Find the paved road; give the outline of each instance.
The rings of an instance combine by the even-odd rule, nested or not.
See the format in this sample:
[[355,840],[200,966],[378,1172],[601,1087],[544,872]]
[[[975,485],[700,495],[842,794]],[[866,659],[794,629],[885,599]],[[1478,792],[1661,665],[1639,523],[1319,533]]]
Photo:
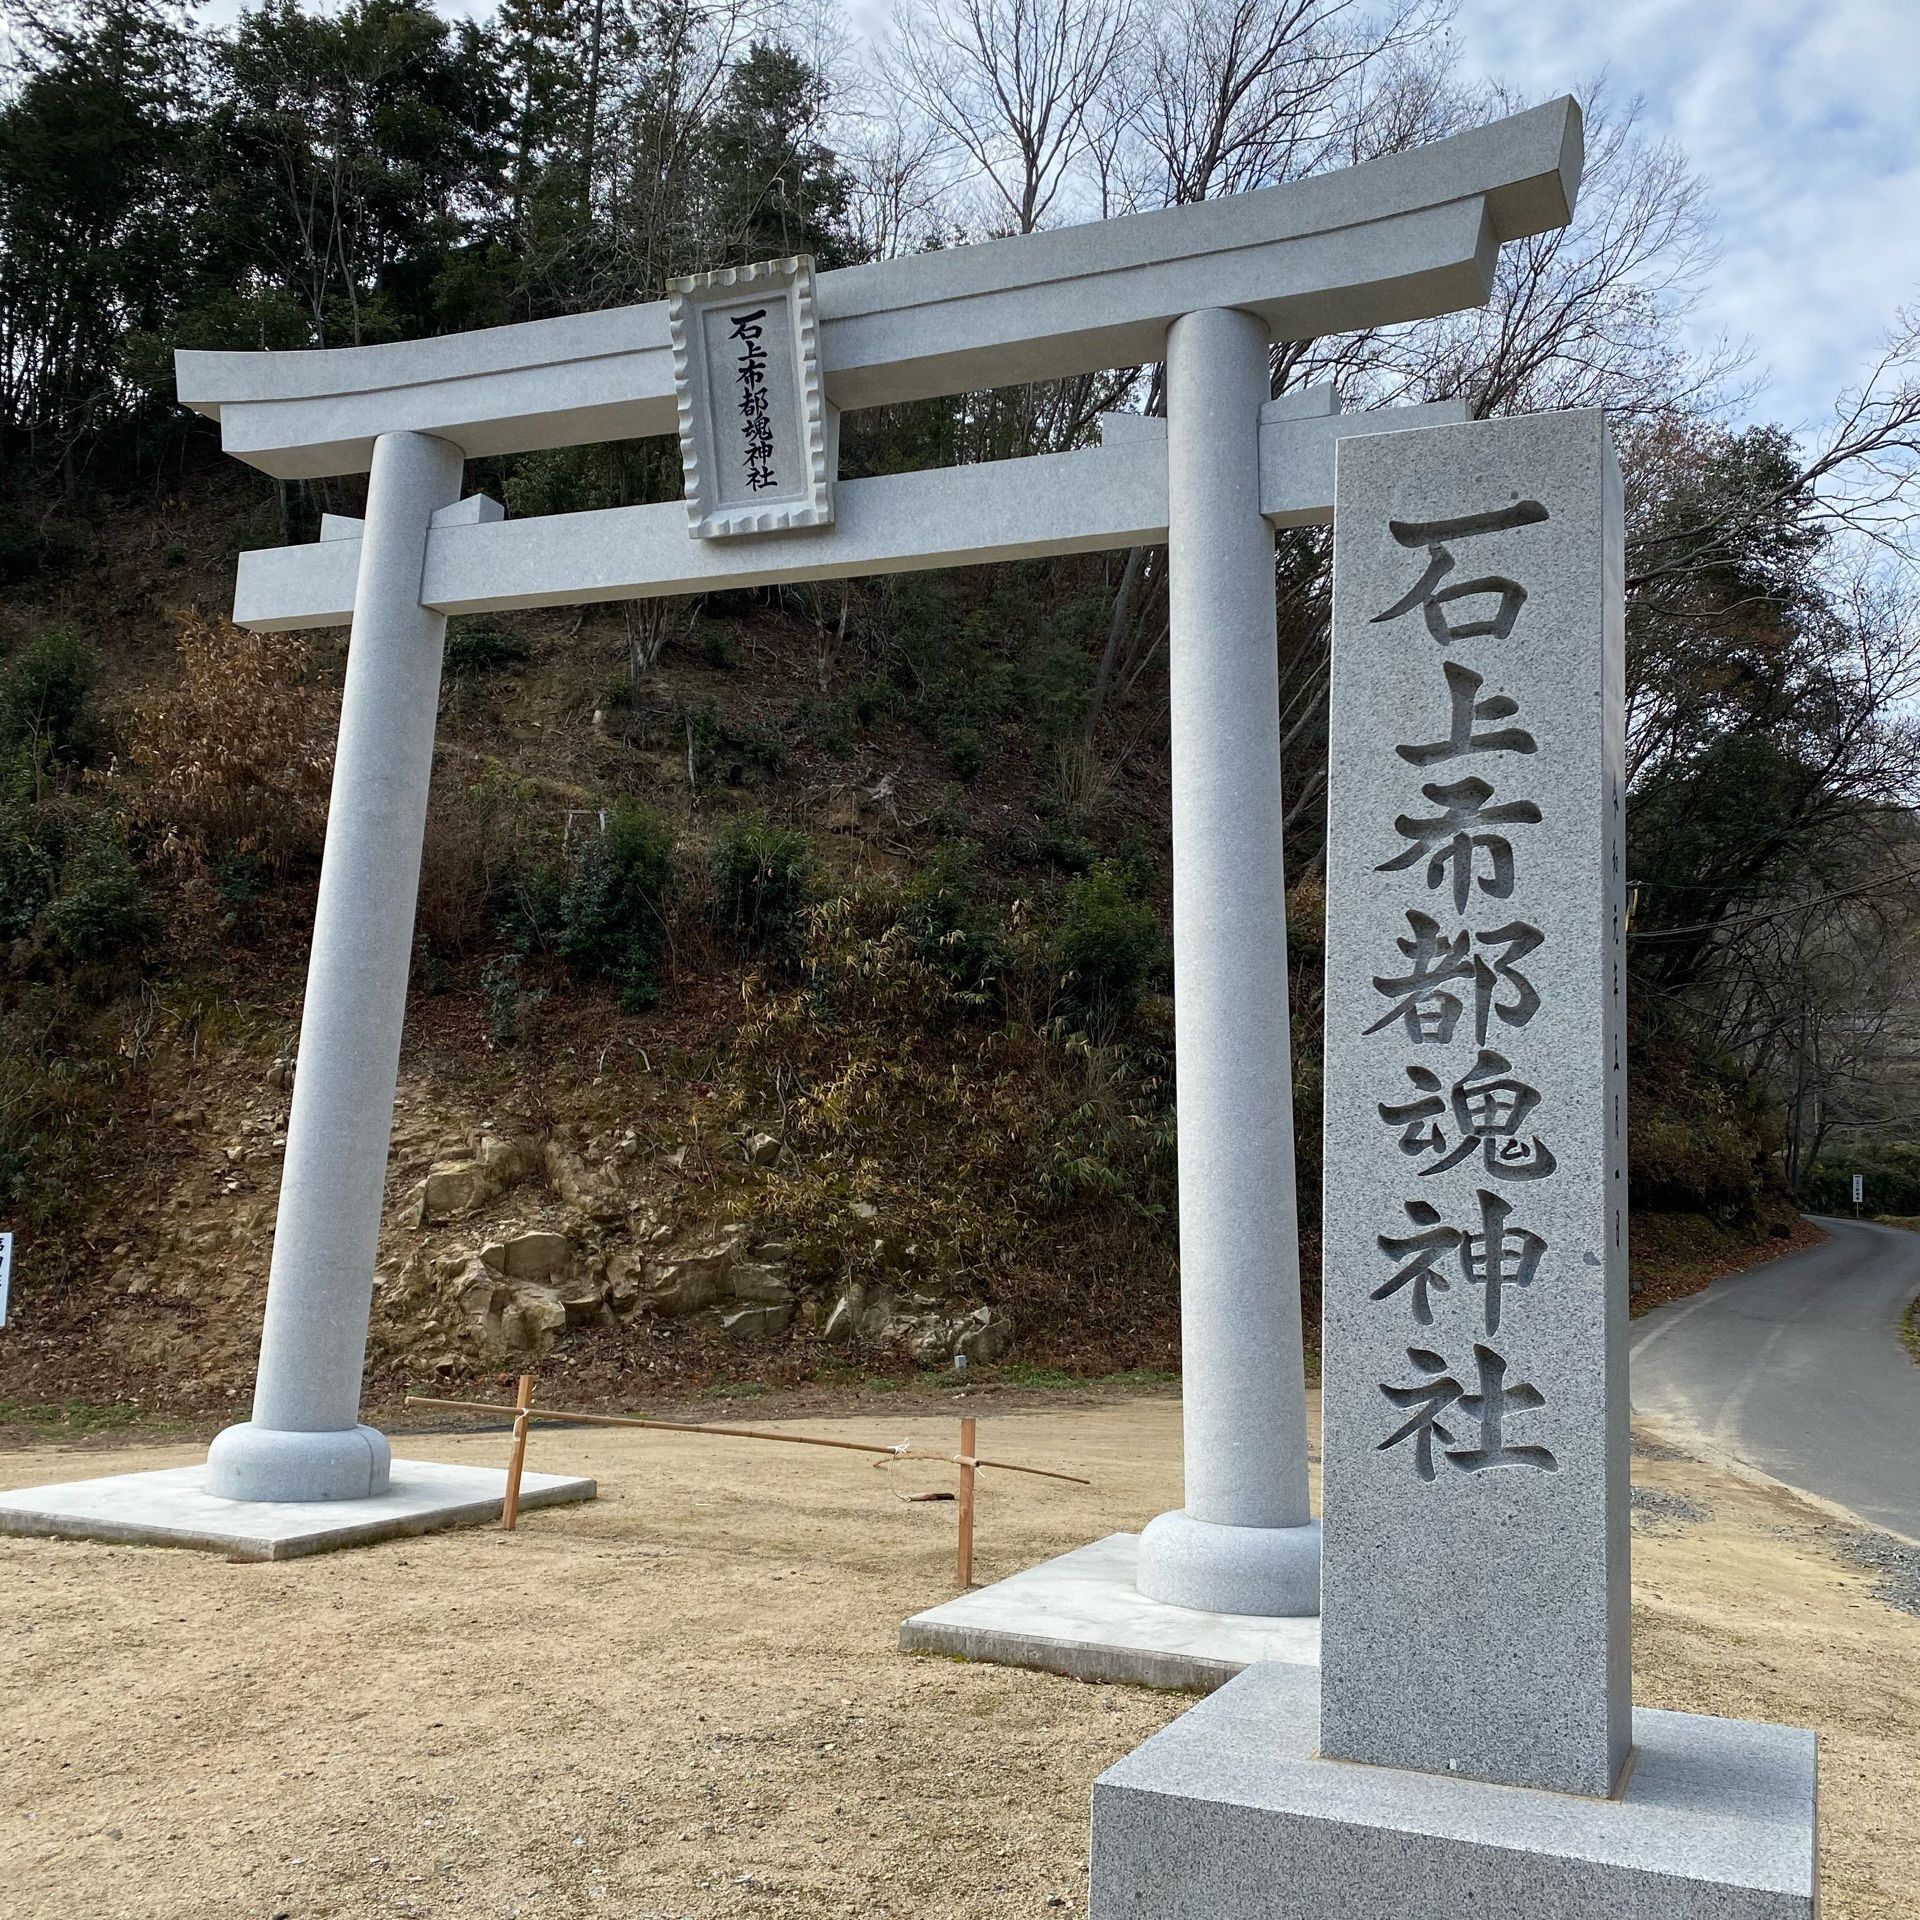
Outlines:
[[1839,1503],[1879,1526],[1920,1542],[1920,1371],[1899,1338],[1899,1320],[1920,1288],[1920,1234],[1843,1219],[1822,1219],[1832,1238],[1820,1246],[1720,1280],[1696,1295],[1651,1312],[1633,1324],[1631,1384],[1634,1410],[1689,1426],[1719,1449],[1797,1488]]

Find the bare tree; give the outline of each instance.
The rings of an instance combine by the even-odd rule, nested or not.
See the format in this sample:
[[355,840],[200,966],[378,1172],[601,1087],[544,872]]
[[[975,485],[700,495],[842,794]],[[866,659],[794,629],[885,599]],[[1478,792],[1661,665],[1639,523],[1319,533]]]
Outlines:
[[1020,234],[1034,231],[1057,209],[1094,141],[1094,130],[1121,72],[1134,0],[909,0],[896,17],[892,42],[883,55],[883,76],[966,163],[1001,218]]
[[1138,204],[1181,204],[1297,179],[1351,161],[1371,143],[1367,128],[1381,118],[1381,103],[1401,90],[1389,82],[1370,88],[1368,75],[1382,63],[1397,62],[1409,73],[1427,73],[1418,55],[1437,50],[1436,31],[1446,16],[1442,0],[1400,0],[1373,11],[1350,0],[1180,0],[1159,17],[1153,34],[1137,38],[1128,114]]
[[[1287,382],[1328,377],[1377,402],[1462,397],[1477,418],[1528,411],[1604,405],[1617,423],[1683,412],[1717,415],[1732,401],[1744,354],[1724,344],[1702,353],[1685,330],[1716,255],[1703,189],[1678,146],[1643,136],[1637,99],[1616,108],[1598,83],[1586,99],[1587,160],[1574,219],[1568,226],[1504,246],[1487,306],[1405,326],[1294,344],[1281,352],[1281,371]],[[1500,89],[1453,97],[1415,71],[1404,71],[1411,84],[1405,105],[1467,124],[1498,118],[1522,104]],[[1421,140],[1433,135],[1415,114],[1412,129]]]
[[859,253],[869,259],[890,259],[926,249],[951,232],[952,187],[951,168],[944,163],[942,135],[925,120],[909,120],[898,110],[902,104],[894,97],[883,102],[891,111],[874,110],[854,122],[840,144],[840,156],[852,179],[848,216]]

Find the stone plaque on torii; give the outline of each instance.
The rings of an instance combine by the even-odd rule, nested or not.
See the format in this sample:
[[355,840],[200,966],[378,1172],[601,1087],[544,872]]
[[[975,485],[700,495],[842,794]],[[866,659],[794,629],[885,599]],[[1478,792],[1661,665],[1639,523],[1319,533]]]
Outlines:
[[[1242,196],[819,275],[797,260],[677,282],[669,302],[429,340],[307,353],[181,353],[181,399],[219,420],[227,451],[286,478],[371,471],[365,523],[330,516],[317,543],[241,556],[234,619],[266,631],[352,623],[340,737],[253,1417],[213,1443],[208,1490],[238,1500],[352,1499],[377,1492],[389,1471],[386,1441],[357,1417],[431,757],[446,616],[1168,543],[1186,1503],[1144,1533],[1138,1584],[1153,1599],[1222,1612],[1311,1615],[1319,1605],[1319,1542],[1307,1488],[1287,1012],[1272,531],[1331,517],[1334,448],[1348,438],[1461,419],[1458,405],[1341,415],[1327,390],[1270,402],[1270,345],[1483,305],[1501,245],[1569,220],[1581,162],[1579,109],[1564,99],[1415,151]],[[840,411],[1166,360],[1167,422],[1133,422],[1087,450],[836,484],[831,464]],[[685,502],[516,520],[459,492],[466,457],[678,431],[690,482]]]

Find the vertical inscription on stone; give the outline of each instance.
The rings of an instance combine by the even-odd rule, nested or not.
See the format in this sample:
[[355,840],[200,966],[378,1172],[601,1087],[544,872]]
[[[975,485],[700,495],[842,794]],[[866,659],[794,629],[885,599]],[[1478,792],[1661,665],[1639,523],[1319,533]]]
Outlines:
[[767,385],[767,352],[762,342],[767,314],[764,306],[730,317],[728,339],[738,347],[733,372],[738,389],[738,413],[745,487],[756,493],[779,486]]
[[1325,1133],[1325,1441],[1322,1752],[1330,1756],[1590,1794],[1610,1792],[1631,1740],[1627,1643],[1622,851],[1622,529],[1619,480],[1601,414],[1580,411],[1345,441],[1338,452],[1328,858]]
[[827,409],[822,382],[810,261],[798,257],[671,281],[669,315],[690,531],[698,538],[737,537],[829,524],[834,516],[827,441]]

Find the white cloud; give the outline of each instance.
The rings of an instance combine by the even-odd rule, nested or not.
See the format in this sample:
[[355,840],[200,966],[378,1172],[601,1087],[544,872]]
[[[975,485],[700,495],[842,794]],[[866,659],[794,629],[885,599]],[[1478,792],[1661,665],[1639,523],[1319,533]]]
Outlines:
[[1700,304],[1699,330],[1749,339],[1766,382],[1749,411],[1796,427],[1824,420],[1838,391],[1866,374],[1899,307],[1920,301],[1920,126],[1914,76],[1920,72],[1920,7],[1911,0],[1475,0],[1461,0],[1456,34],[1469,65],[1539,98],[1579,87],[1604,70],[1615,93],[1644,96],[1648,129],[1679,140],[1706,184],[1723,253]]

